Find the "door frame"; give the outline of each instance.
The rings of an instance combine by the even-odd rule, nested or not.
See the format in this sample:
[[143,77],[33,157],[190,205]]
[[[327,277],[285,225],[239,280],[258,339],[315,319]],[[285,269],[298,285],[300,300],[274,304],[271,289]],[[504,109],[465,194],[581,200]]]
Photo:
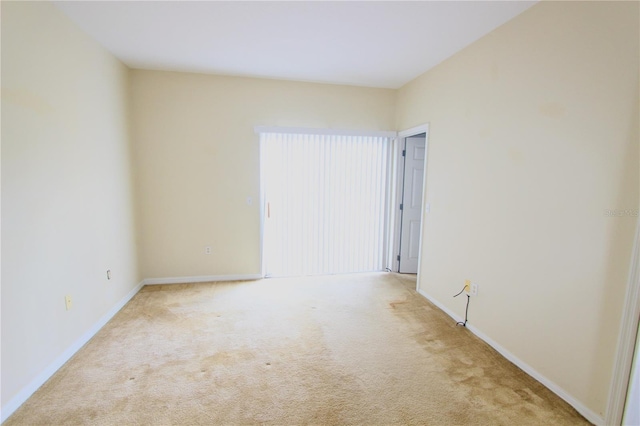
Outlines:
[[626,292],[622,315],[612,379],[609,392],[609,397],[604,419],[606,424],[620,425],[623,419],[625,404],[629,390],[630,378],[632,364],[640,348],[636,348],[637,337],[640,327],[639,321],[640,313],[640,218],[637,221]]
[[[425,152],[423,180],[422,209],[422,217],[424,217],[424,208],[426,201],[426,181],[428,158],[429,132],[429,122],[421,125],[404,130],[398,132],[398,136],[396,140],[394,158],[395,156],[395,170],[394,175],[395,181],[395,196],[393,201],[392,216],[390,226],[393,230],[393,242],[390,255],[391,270],[395,272],[399,272],[399,264],[398,257],[400,253],[400,247],[402,215],[400,208],[402,202],[404,181],[403,179],[404,171],[404,157],[401,155],[405,145],[406,138],[425,133]],[[422,232],[423,220],[421,220],[420,227],[420,237],[419,258],[422,251]],[[420,261],[418,264],[418,276],[420,271]]]

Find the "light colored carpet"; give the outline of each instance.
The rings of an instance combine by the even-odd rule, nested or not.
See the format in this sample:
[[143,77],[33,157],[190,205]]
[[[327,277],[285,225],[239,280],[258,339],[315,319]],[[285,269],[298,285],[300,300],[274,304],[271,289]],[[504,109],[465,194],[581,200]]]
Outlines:
[[6,426],[39,424],[154,425],[239,425],[250,424],[293,425],[304,424],[327,425],[357,424],[376,425],[413,424],[436,425],[544,425],[589,424],[575,410],[493,350],[415,292],[415,276],[381,273],[290,279],[274,279],[252,282],[147,286],[7,421]]

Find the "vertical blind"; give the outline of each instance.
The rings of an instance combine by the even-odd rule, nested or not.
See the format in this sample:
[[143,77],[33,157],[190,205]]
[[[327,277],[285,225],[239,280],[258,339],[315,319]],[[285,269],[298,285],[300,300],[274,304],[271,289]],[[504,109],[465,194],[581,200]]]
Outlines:
[[261,165],[265,205],[264,250],[265,271],[268,276],[294,276],[376,271],[384,269],[386,240],[385,236],[388,186],[388,164],[390,153],[390,141],[387,137],[268,133],[261,133]]

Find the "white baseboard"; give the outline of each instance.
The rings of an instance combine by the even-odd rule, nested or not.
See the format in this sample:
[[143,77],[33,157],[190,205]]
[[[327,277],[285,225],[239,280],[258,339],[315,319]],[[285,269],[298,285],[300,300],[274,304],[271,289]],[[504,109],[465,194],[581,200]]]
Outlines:
[[128,293],[106,313],[88,330],[39,374],[1,409],[0,418],[0,423],[5,421],[11,415],[36,391],[54,374],[80,349],[119,311],[123,308],[130,299],[134,297],[143,286],[143,282],[141,282]]
[[[605,425],[604,418],[588,408],[555,383],[541,374],[532,367],[524,362],[472,325],[467,323],[466,327],[474,334],[493,348],[508,360],[542,384],[573,407],[590,422],[596,425]],[[452,318],[455,322],[461,322],[465,320],[460,317],[447,308],[445,306],[422,290],[418,289],[418,293],[424,297]]]
[[147,278],[142,281],[142,285],[171,284],[199,283],[204,282],[234,281],[253,280],[263,279],[262,274],[246,274],[244,275],[222,275],[200,276],[173,277],[163,278]]

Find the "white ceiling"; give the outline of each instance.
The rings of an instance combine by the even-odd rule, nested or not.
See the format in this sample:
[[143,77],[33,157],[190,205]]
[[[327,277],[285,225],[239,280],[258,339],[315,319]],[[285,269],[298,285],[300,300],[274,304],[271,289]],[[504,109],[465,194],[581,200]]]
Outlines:
[[133,68],[211,73],[388,88],[398,88],[533,5],[533,1],[416,1],[404,2],[382,1],[342,1],[332,2],[310,1],[277,2],[221,1],[54,1],[55,5],[91,36],[127,65]]

